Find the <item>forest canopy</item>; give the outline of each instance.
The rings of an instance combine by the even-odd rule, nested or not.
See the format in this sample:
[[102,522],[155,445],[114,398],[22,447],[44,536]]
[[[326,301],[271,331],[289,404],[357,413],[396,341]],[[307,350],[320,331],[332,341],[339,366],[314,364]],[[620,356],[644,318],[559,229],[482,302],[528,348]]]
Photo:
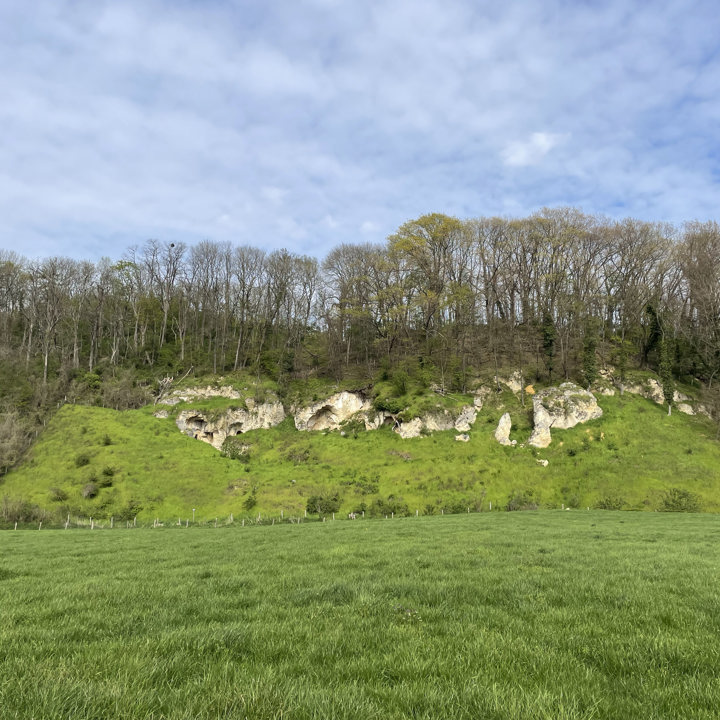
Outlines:
[[10,251],[0,251],[0,349],[3,359],[4,410],[43,402],[74,385],[114,379],[115,390],[105,387],[104,405],[131,404],[137,377],[159,377],[188,369],[219,374],[244,368],[282,380],[291,376],[370,377],[380,369],[420,367],[448,388],[463,389],[471,374],[495,368],[528,366],[540,378],[591,376],[596,355],[622,369],[629,364],[659,366],[659,348],[665,344],[674,374],[691,375],[710,385],[720,371],[720,228],[716,222],[690,222],[681,227],[632,219],[617,221],[585,214],[574,208],[546,209],[523,219],[485,218],[462,220],[442,214],[428,214],[405,223],[382,244],[340,243],[321,259],[275,250],[207,241],[190,246],[168,240],[149,240],[124,252],[120,258],[92,262],[56,257],[30,261]]

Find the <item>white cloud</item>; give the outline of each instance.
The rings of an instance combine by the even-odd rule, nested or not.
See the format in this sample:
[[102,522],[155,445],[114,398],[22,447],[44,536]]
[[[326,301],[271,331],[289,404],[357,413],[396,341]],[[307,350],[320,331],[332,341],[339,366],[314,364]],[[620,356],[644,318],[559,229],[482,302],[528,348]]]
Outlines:
[[539,164],[545,156],[555,147],[565,139],[566,135],[540,132],[534,132],[527,140],[510,142],[502,152],[503,161],[506,165],[521,167]]

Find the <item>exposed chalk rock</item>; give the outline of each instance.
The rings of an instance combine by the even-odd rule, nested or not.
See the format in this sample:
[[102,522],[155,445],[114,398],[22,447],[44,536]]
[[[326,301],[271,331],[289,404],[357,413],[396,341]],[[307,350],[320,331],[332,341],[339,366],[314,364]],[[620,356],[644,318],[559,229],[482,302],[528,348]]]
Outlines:
[[455,440],[459,442],[469,442],[470,438],[468,434],[461,434],[455,436]]
[[205,399],[213,397],[223,397],[231,399],[240,399],[244,396],[231,386],[226,386],[216,387],[208,386],[204,388],[191,388],[174,390],[164,397],[158,400],[158,404],[171,405],[175,405],[182,401],[187,402],[200,399]]
[[485,402],[488,397],[492,393],[492,389],[486,386],[482,386],[476,390],[474,395],[473,402],[474,407],[479,411],[481,410]]
[[550,428],[565,429],[573,427],[578,424],[601,417],[603,411],[598,405],[595,396],[590,392],[573,383],[566,382],[557,387],[548,388],[533,396],[534,428],[528,443],[533,446],[542,448],[548,446],[552,442]]
[[394,430],[404,439],[419,437],[422,433],[423,429],[423,421],[419,418],[415,418],[407,422],[402,423]]
[[469,432],[477,417],[477,410],[471,406],[464,406],[462,409],[460,414],[455,421],[454,426],[457,431],[464,433]]
[[496,441],[502,445],[508,446],[512,445],[509,436],[512,424],[510,414],[506,412],[501,417],[494,434]]
[[285,412],[282,405],[279,401],[257,404],[247,400],[248,409],[230,409],[220,414],[191,409],[182,411],[176,419],[176,424],[181,431],[190,436],[208,443],[217,449],[221,449],[223,442],[227,437],[241,434],[250,430],[265,429],[276,426],[285,419]]
[[301,431],[336,430],[345,422],[349,420],[359,413],[368,413],[372,411],[372,403],[359,394],[343,391],[303,409],[297,411],[294,418],[296,428]]

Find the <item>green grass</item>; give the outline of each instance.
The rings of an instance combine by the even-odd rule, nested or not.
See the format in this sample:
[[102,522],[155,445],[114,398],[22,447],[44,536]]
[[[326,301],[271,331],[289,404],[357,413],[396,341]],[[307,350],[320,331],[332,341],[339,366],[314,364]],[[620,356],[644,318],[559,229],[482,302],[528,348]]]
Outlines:
[[719,665],[720,601],[715,583],[720,569],[720,526],[714,515],[580,512],[506,513],[216,529],[21,531],[0,533],[0,716],[6,719],[175,718],[500,718],[715,719],[720,702]]
[[[195,507],[199,518],[255,516],[301,516],[311,495],[340,492],[342,514],[353,510],[382,513],[389,497],[398,512],[434,514],[504,508],[511,496],[524,495],[543,508],[602,506],[627,509],[661,509],[667,492],[675,487],[690,491],[704,511],[720,511],[720,445],[709,420],[675,413],[669,418],[661,406],[633,395],[598,398],[605,414],[599,420],[565,431],[553,431],[553,444],[544,451],[522,446],[531,432],[531,402],[524,409],[509,391],[491,399],[479,414],[468,443],[456,442],[453,430],[405,441],[387,428],[366,433],[349,426],[344,434],[297,432],[290,417],[276,429],[247,432],[238,439],[250,446],[249,459],[229,460],[206,444],[181,435],[172,418],[156,419],[151,408],[124,412],[69,405],[59,410],[22,465],[5,477],[0,486],[0,521],[12,518],[3,508],[21,499],[53,512],[55,524],[71,516],[125,519],[138,515],[140,519],[186,520]],[[504,411],[511,411],[516,448],[501,447],[492,435]],[[83,488],[99,480],[106,483],[93,498],[82,498]],[[213,397],[214,412],[239,402]],[[108,467],[114,472],[110,478],[102,474]],[[257,502],[248,510],[250,497]],[[545,468],[537,460],[549,460]]]

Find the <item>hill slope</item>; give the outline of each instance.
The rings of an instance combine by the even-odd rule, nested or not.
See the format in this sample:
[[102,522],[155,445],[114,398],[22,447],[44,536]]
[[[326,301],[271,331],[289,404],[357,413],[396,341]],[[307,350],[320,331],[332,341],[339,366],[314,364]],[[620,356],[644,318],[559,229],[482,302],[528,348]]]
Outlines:
[[[241,437],[249,452],[238,459],[230,459],[206,444],[179,433],[172,414],[194,404],[181,402],[165,420],[154,417],[152,407],[123,412],[69,404],[58,410],[22,465],[7,475],[1,485],[2,517],[6,522],[51,513],[56,521],[69,514],[87,517],[192,519],[194,507],[197,520],[233,516],[302,516],[310,496],[324,496],[328,515],[335,504],[338,512],[362,511],[376,515],[477,511],[515,506],[663,509],[672,487],[690,492],[692,504],[708,511],[720,511],[720,450],[710,421],[677,413],[668,418],[662,407],[635,395],[599,397],[603,418],[565,431],[553,431],[553,444],[542,451],[523,445],[531,432],[530,412],[509,390],[489,400],[478,415],[467,443],[456,442],[454,430],[413,439],[402,439],[388,428],[367,432],[348,427],[346,433],[297,432],[290,417],[274,429],[250,431]],[[510,410],[517,447],[501,447],[492,437],[500,415]],[[221,410],[222,401],[216,397],[210,404]],[[548,460],[545,468],[537,460]]]

